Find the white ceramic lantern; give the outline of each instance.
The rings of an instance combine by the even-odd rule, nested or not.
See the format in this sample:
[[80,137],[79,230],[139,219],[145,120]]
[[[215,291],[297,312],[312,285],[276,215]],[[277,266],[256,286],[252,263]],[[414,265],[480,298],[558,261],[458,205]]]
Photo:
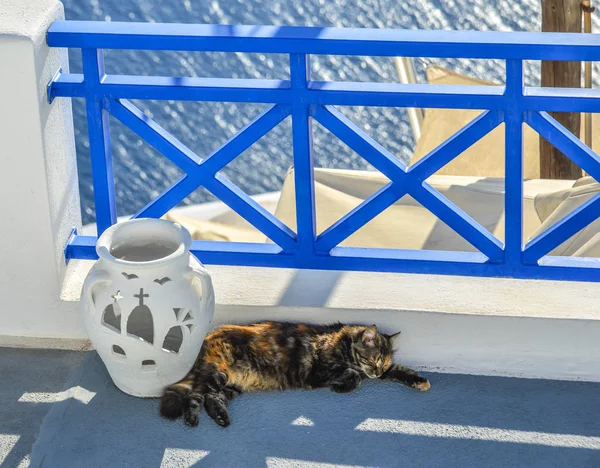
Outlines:
[[198,260],[190,253],[191,237],[188,231],[179,225],[165,220],[151,219],[136,219],[117,224],[106,230],[99,239],[96,248],[99,258],[83,284],[82,298],[85,327],[92,342],[118,388],[131,395],[143,397],[160,396],[164,387],[182,379],[193,365],[212,320],[214,311],[214,293],[210,276]]

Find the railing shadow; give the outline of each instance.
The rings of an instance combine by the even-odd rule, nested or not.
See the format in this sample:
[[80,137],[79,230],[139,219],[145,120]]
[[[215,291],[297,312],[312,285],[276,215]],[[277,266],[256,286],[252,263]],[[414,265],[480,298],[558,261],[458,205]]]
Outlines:
[[280,299],[278,304],[279,306],[300,307],[316,307],[321,308],[326,306],[329,298],[338,282],[344,273],[339,271],[297,270]]

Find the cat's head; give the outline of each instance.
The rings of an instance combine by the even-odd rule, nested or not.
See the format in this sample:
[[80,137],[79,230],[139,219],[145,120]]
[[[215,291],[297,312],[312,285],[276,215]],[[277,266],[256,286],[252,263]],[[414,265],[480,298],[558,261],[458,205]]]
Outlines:
[[400,332],[390,335],[380,333],[375,325],[369,327],[366,327],[356,335],[353,341],[353,348],[354,358],[365,374],[370,378],[378,378],[393,365],[393,344],[400,334]]

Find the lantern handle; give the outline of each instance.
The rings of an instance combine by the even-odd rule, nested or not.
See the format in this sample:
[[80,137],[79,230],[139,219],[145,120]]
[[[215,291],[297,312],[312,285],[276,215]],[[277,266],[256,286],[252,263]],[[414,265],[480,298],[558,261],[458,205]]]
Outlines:
[[93,309],[95,306],[93,295],[93,290],[95,286],[101,283],[110,283],[110,275],[105,271],[100,270],[96,270],[89,273],[85,280],[83,284],[82,291],[81,295],[85,305],[90,305]]
[[201,263],[192,267],[190,267],[188,272],[184,275],[189,279],[192,280],[196,278],[200,280],[202,285],[202,291],[201,308],[202,312],[209,315],[209,323],[211,323],[214,315],[215,301],[214,290],[211,277],[206,268]]

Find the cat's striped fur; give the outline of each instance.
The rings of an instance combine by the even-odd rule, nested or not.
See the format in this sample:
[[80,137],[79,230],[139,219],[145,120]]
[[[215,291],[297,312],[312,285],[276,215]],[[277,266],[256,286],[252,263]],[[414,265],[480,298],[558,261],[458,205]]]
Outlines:
[[227,325],[216,329],[207,335],[194,367],[184,379],[166,389],[161,400],[160,414],[169,419],[176,419],[182,416],[187,425],[196,426],[203,406],[211,418],[226,428],[230,423],[227,405],[239,393],[260,390],[309,389],[327,387],[337,392],[349,392],[357,388],[363,379],[374,378],[393,380],[422,391],[427,391],[430,387],[428,380],[407,368],[392,363],[393,342],[399,334],[387,335],[380,333],[375,325],[371,326],[335,324],[331,325],[315,325],[300,323],[265,322],[249,325]]

